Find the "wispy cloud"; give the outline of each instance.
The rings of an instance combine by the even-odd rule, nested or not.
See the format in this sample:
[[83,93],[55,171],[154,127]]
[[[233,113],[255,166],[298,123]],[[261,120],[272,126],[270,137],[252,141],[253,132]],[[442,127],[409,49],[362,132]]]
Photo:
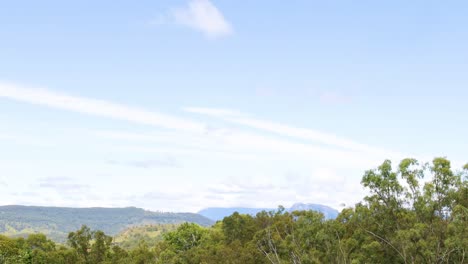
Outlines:
[[[205,123],[128,106],[107,101],[61,94],[47,90],[2,83],[0,81],[0,97],[8,98],[14,100],[97,116],[121,120],[168,129],[181,133],[182,137],[170,136],[164,140],[168,142],[172,141],[179,145],[186,145],[210,151],[221,151],[229,153],[249,154],[264,153],[290,154],[332,162],[339,160],[358,166],[365,164],[390,154],[389,152],[332,135],[308,129],[297,128],[282,124],[250,118],[246,116],[237,116],[238,111],[203,108],[188,108],[184,110],[214,116],[220,119],[263,131],[276,133],[279,137],[249,131],[222,127],[213,129]],[[152,140],[153,137],[134,135],[123,135],[132,138],[140,140]],[[310,143],[298,142],[297,138],[310,140]],[[342,149],[332,148],[328,146],[338,147]],[[383,154],[378,156],[374,154]]]
[[317,143],[340,148],[352,151],[357,151],[374,154],[381,154],[403,156],[399,153],[397,153],[387,150],[378,148],[336,136],[332,134],[318,131],[311,129],[300,128],[278,123],[241,116],[233,116],[229,113],[224,113],[218,109],[202,108],[192,108],[188,107],[183,109],[188,112],[202,114],[217,117],[229,122],[257,129],[275,133],[279,135],[295,138],[309,140],[313,143]]
[[39,180],[38,186],[41,188],[46,188],[62,193],[72,194],[75,193],[82,193],[89,190],[90,186],[85,184],[77,183],[72,179],[67,177],[46,177],[48,178],[43,178]]
[[122,165],[134,167],[147,169],[158,168],[180,168],[181,166],[180,162],[173,157],[169,156],[165,155],[167,156],[163,156],[155,158],[143,160],[137,160],[126,162],[111,160],[107,163],[117,165]]
[[127,106],[106,101],[81,97],[65,95],[43,89],[24,87],[18,85],[5,83],[0,83],[0,97],[41,105],[77,112],[116,119],[124,120],[142,124],[151,125],[172,129],[177,129],[189,131],[202,132],[205,128],[203,124],[171,116]]
[[351,102],[352,98],[350,96],[334,91],[328,91],[320,94],[319,99],[321,103],[328,104],[336,105],[337,104],[343,104]]
[[213,194],[247,194],[263,192],[270,191],[276,188],[276,186],[270,183],[255,184],[235,183],[223,183],[225,184],[221,184],[213,185],[208,187],[207,191]]
[[31,137],[15,134],[17,135],[1,134],[0,135],[0,141],[4,141],[10,143],[18,145],[24,145],[36,147],[50,147],[54,145],[49,142],[46,142],[42,140],[35,139],[29,138]]
[[[57,93],[49,90],[4,83],[0,83],[0,99],[2,98],[105,118],[116,119],[149,126],[144,131],[131,129],[98,131],[92,130],[89,134],[112,143],[108,149],[113,156],[114,164],[143,168],[180,166],[179,159],[187,160],[186,167],[204,164],[222,167],[228,163],[246,167],[238,170],[239,182],[229,182],[226,173],[221,171],[222,181],[213,186],[206,185],[206,189],[201,188],[193,197],[171,203],[169,207],[194,208],[198,209],[203,204],[226,206],[240,205],[244,202],[256,200],[255,206],[274,206],[278,204],[289,205],[298,201],[324,202],[334,200],[327,196],[333,189],[340,194],[335,197],[345,197],[349,194],[354,195],[357,191],[340,187],[344,178],[337,178],[334,174],[324,170],[307,174],[313,163],[332,168],[355,169],[368,168],[389,157],[391,152],[325,133],[257,119],[236,110],[188,107],[183,110],[212,117],[213,121],[203,121],[155,112],[107,101]],[[56,200],[65,205],[71,205],[77,197],[84,197],[80,205],[126,204],[132,202],[136,205],[154,209],[169,206],[165,201],[149,200],[141,197],[135,200],[114,200],[96,195],[90,187],[97,188],[101,187],[65,178],[50,178],[41,180],[36,187],[50,190],[44,198],[44,203]],[[276,181],[272,180],[270,171],[261,181],[258,176],[252,177],[249,166],[258,168],[252,164],[269,164],[285,169],[290,161],[294,164],[301,164],[297,174],[283,180],[276,174]],[[187,191],[169,181],[162,191],[181,193]],[[220,201],[210,201],[211,197],[221,197]],[[164,158],[166,154],[177,159]],[[225,125],[229,121],[236,126]],[[132,156],[120,156],[121,152]],[[173,171],[175,175],[184,169]],[[5,141],[11,137],[3,136]],[[150,188],[140,192],[152,191]],[[256,178],[250,183],[249,178]],[[12,201],[19,201],[13,197]]]
[[197,192],[193,192],[193,190],[183,190],[179,189],[169,191],[167,190],[156,189],[151,191],[138,194],[114,194],[106,199],[113,201],[114,205],[118,207],[138,205],[146,209],[155,211],[178,212],[196,211],[200,206],[200,199]]
[[[223,202],[237,206],[244,204],[250,207],[275,207],[280,204],[286,206],[290,206],[298,201],[326,204],[332,207],[339,208],[342,202],[353,204],[361,199],[365,192],[360,186],[358,182],[341,177],[337,172],[330,168],[321,167],[304,174],[291,172],[285,173],[282,179],[286,184],[279,182],[274,182],[267,177],[255,177],[241,180],[233,178],[231,182],[227,182],[210,185],[205,191],[206,198],[213,197],[223,198]],[[333,193],[332,198],[329,193]]]
[[188,112],[201,114],[205,114],[213,116],[223,117],[230,116],[234,117],[237,116],[241,116],[245,115],[242,112],[234,110],[229,109],[217,108],[213,108],[193,107],[186,107],[182,109]]
[[213,3],[208,0],[191,0],[187,6],[175,9],[170,13],[176,23],[185,26],[192,28],[201,32],[208,37],[214,37],[212,38],[227,36],[233,33],[232,27],[217,7]]
[[[279,158],[287,156],[302,160],[307,159],[329,163],[335,163],[338,159],[342,166],[360,167],[372,165],[375,162],[380,162],[383,157],[361,153],[324,147],[313,144],[299,143],[286,139],[248,132],[240,130],[226,129],[219,131],[207,131],[201,134],[194,134],[188,137],[177,133],[170,137],[164,138],[165,143],[169,144],[169,148],[152,148],[147,146],[141,147],[133,147],[134,151],[139,152],[173,153],[174,146],[178,146],[177,154],[184,153],[198,155],[204,153],[209,156],[227,155],[232,156],[255,157],[255,159],[270,158],[274,157]],[[135,133],[136,134],[123,134],[121,138],[128,140],[154,142],[158,140],[157,136],[153,136]],[[119,133],[106,133],[113,136],[111,140],[119,140]],[[133,148],[123,148],[128,151]],[[101,134],[102,137],[107,134]]]

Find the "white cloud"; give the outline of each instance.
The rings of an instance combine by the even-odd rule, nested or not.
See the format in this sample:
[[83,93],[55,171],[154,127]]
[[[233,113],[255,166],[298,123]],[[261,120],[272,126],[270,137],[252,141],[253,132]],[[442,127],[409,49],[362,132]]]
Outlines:
[[127,151],[132,150],[138,152],[158,152],[194,154],[198,155],[203,154],[215,156],[219,155],[223,155],[231,157],[240,157],[260,159],[279,159],[287,157],[302,160],[309,160],[320,161],[329,164],[334,164],[339,161],[341,166],[355,168],[360,168],[374,165],[382,161],[386,156],[369,155],[369,154],[352,151],[340,150],[310,144],[298,143],[285,139],[236,130],[228,130],[228,132],[219,133],[218,131],[199,134],[186,135],[185,133],[176,133],[170,136],[161,136],[135,133],[101,132],[97,133],[99,136],[115,140],[123,139],[138,142],[163,142],[170,147],[166,148],[162,147],[152,148],[147,146],[141,147],[123,147],[122,149]]
[[163,128],[184,130],[198,132],[202,132],[206,129],[203,124],[154,112],[147,111],[137,108],[109,102],[107,101],[60,94],[43,89],[24,87],[12,84],[4,83],[0,83],[0,97],[41,105],[77,112],[99,116],[129,121],[142,124],[158,126]]
[[[182,155],[184,166],[177,170],[166,170],[166,174],[171,176],[160,186],[163,191],[177,193],[186,191],[178,184],[174,184],[173,179],[191,174],[196,168],[203,179],[197,178],[199,184],[207,186],[215,179],[223,179],[218,185],[218,190],[209,187],[198,191],[189,199],[178,201],[143,202],[145,199],[111,201],[105,197],[111,191],[102,186],[96,185],[96,191],[103,191],[103,197],[89,197],[75,205],[81,206],[134,205],[152,209],[178,208],[178,210],[187,209],[200,209],[200,205],[236,206],[255,200],[255,206],[275,206],[279,204],[288,205],[298,201],[315,202],[330,204],[341,202],[348,194],[355,197],[358,192],[341,187],[343,179],[327,168],[353,169],[362,170],[379,164],[389,153],[376,153],[375,148],[320,132],[254,119],[237,111],[222,109],[198,108],[185,108],[186,111],[213,116],[223,124],[225,120],[241,125],[235,128],[222,126],[211,128],[206,123],[141,109],[107,101],[61,94],[48,90],[3,83],[0,82],[0,98],[4,98],[64,110],[148,125],[148,130],[143,132],[127,130],[88,131],[88,135],[97,136],[102,140],[113,141],[105,147],[112,155],[111,159],[128,163],[135,159],[137,167],[148,167],[162,164],[155,161],[153,153],[174,157],[179,161]],[[60,181],[60,185],[41,182],[43,188],[74,189],[79,193],[88,194],[89,190],[75,182]],[[61,193],[52,192],[49,196],[44,195],[43,203],[74,205],[74,201]],[[279,180],[277,170],[289,169],[296,170],[296,164],[299,177],[283,180]],[[135,184],[130,192],[140,193],[152,191],[153,187],[143,190],[141,185]],[[118,184],[126,189],[129,185],[123,176]],[[226,193],[221,200],[213,201],[210,198],[219,196],[221,191]],[[232,175],[238,182],[223,181]],[[324,170],[314,170],[313,166],[324,166]],[[9,140],[12,138],[1,134],[0,139]],[[246,187],[245,183],[255,186],[254,189]],[[334,197],[327,196],[329,192],[334,192]],[[103,170],[107,170],[114,166],[106,166]],[[134,168],[121,168],[128,171]],[[254,127],[259,131],[251,131]]]
[[13,144],[18,145],[22,145],[38,147],[50,147],[54,145],[49,142],[45,142],[42,140],[34,139],[26,136],[20,135],[16,135],[0,134],[0,141],[4,141]]
[[[337,209],[341,208],[340,204],[344,203],[352,205],[362,199],[366,192],[363,188],[360,187],[359,182],[347,181],[338,181],[339,177],[332,169],[326,168],[320,168],[305,175],[288,173],[283,179],[289,183],[287,185],[277,182],[273,183],[269,178],[256,177],[242,180],[234,179],[230,182],[219,183],[210,185],[204,192],[202,199],[206,199],[208,203],[210,198],[215,198],[215,204],[212,206],[239,206],[276,208],[279,204],[288,207],[299,201],[307,203],[317,203],[327,205]],[[202,208],[194,204],[192,208]]]
[[178,160],[171,156],[167,155],[161,155],[161,156],[150,158],[152,159],[139,160],[125,161],[109,160],[108,163],[114,165],[120,165],[133,167],[145,169],[162,168],[179,168],[182,166]]
[[176,23],[182,25],[187,26],[196,30],[200,31],[208,37],[221,37],[229,35],[233,33],[230,23],[226,20],[221,12],[208,0],[191,0],[186,7],[174,9],[171,14],[175,20]]
[[114,139],[120,141],[124,140],[127,141],[131,141],[154,142],[170,142],[174,141],[174,132],[168,133],[155,133],[149,134],[137,133],[118,131],[112,131],[108,130],[108,131],[103,130],[101,131],[93,131],[89,134],[93,135],[108,139]]
[[349,150],[362,152],[371,154],[388,155],[400,157],[404,156],[402,154],[356,142],[351,140],[339,137],[332,134],[322,132],[310,129],[299,128],[282,124],[251,118],[239,116],[232,116],[231,114],[222,112],[217,109],[203,108],[184,108],[185,111],[223,118],[223,120],[242,125],[257,129],[275,133],[281,135],[296,138],[309,140],[313,142]]
[[1,134],[0,135],[0,140],[8,140],[6,141],[11,140],[16,138],[14,137],[9,135]]
[[90,185],[75,182],[73,179],[66,177],[49,177],[45,178],[40,178],[38,186],[40,188],[44,188],[53,190],[63,195],[64,194],[68,195],[73,194],[84,194],[90,189]]
[[[185,110],[217,116],[232,122],[275,133],[284,136],[306,139],[313,141],[307,144],[296,142],[290,139],[274,137],[246,131],[230,129],[209,129],[205,123],[185,119],[101,100],[60,94],[43,89],[29,88],[11,84],[0,83],[0,97],[81,113],[133,122],[177,131],[184,134],[181,138],[189,138],[185,144],[202,149],[239,153],[274,153],[298,155],[302,155],[320,160],[331,162],[338,160],[358,166],[364,164],[368,164],[369,160],[388,156],[389,152],[313,130],[297,128],[271,122],[241,117],[231,117],[238,112],[217,109],[197,108],[189,108]],[[151,140],[152,137],[124,134],[124,136],[140,140]],[[320,146],[312,144],[317,142],[344,148],[341,150]],[[173,136],[173,142],[181,139]],[[123,136],[116,133],[112,136]],[[373,154],[371,159],[369,154]]]
[[319,99],[319,101],[325,104],[341,104],[348,103],[351,101],[351,97],[335,91],[328,91],[320,94]]
[[217,108],[211,108],[193,107],[187,107],[183,108],[183,110],[188,112],[208,115],[221,117],[232,116],[241,116],[245,115],[242,112],[234,110]]

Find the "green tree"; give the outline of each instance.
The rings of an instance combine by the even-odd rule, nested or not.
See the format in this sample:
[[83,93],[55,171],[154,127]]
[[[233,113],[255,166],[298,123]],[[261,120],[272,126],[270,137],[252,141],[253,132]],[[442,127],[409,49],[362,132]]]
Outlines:
[[75,249],[78,255],[84,263],[91,263],[89,258],[91,246],[92,233],[90,228],[85,225],[83,225],[80,229],[74,232],[70,232],[68,236],[68,244],[74,249]]
[[92,233],[93,241],[92,245],[91,246],[91,258],[93,263],[100,263],[107,259],[109,257],[110,253],[110,248],[112,241],[112,237],[105,235],[105,233],[101,231],[96,231]]

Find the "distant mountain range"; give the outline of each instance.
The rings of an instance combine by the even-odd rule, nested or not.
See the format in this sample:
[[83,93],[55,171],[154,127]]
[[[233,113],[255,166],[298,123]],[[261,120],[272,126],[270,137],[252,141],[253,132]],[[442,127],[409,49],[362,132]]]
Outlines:
[[[259,212],[264,211],[275,211],[278,209],[270,208],[257,208],[235,207],[228,208],[220,207],[212,207],[208,208],[204,208],[197,213],[214,221],[222,220],[225,217],[237,212],[242,214],[246,214],[255,215]],[[314,210],[323,213],[326,219],[332,219],[336,218],[339,213],[337,210],[332,208],[328,206],[317,204],[311,204],[297,203],[290,207],[285,210],[289,212],[295,211]]]
[[64,242],[69,232],[77,230],[84,224],[95,230],[101,230],[110,235],[115,235],[129,227],[152,224],[173,224],[185,222],[192,222],[204,226],[209,226],[215,223],[211,220],[198,214],[192,213],[172,213],[147,211],[143,209],[134,207],[122,208],[74,208],[52,207],[24,206],[13,205],[9,206],[0,206],[0,234],[11,236],[25,236],[32,233],[43,233],[52,239],[58,242]]
[[[77,230],[83,225],[86,225],[93,230],[101,230],[109,235],[114,236],[131,227],[147,225],[170,224],[176,224],[184,222],[189,222],[196,223],[203,226],[210,226],[216,221],[221,220],[235,212],[253,215],[262,211],[275,211],[278,209],[268,208],[246,208],[242,207],[228,208],[206,208],[197,213],[179,213],[157,212],[149,211],[139,208],[134,207],[120,208],[79,208],[51,207],[29,206],[12,205],[8,206],[0,206],[0,234],[10,236],[26,236],[33,233],[43,233],[56,242],[64,242],[69,232]],[[304,210],[313,210],[322,212],[327,219],[333,219],[338,215],[338,211],[330,207],[318,204],[308,204],[298,203],[287,209],[287,211]],[[161,231],[167,229],[160,227]],[[136,230],[141,233],[139,229],[131,229]]]

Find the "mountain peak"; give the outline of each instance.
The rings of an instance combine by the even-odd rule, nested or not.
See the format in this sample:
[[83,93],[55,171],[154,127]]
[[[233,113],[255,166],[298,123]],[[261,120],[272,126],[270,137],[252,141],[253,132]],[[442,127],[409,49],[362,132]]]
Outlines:
[[[200,210],[198,213],[199,214],[215,221],[221,220],[225,217],[230,215],[235,212],[242,214],[256,215],[258,212],[265,211],[276,211],[276,208],[259,208],[237,207],[213,207]],[[303,211],[312,210],[317,211],[322,213],[326,219],[332,219],[336,218],[339,213],[338,211],[328,206],[319,204],[307,203],[303,203],[299,202],[294,204],[289,208],[285,208],[287,212],[298,211]]]

